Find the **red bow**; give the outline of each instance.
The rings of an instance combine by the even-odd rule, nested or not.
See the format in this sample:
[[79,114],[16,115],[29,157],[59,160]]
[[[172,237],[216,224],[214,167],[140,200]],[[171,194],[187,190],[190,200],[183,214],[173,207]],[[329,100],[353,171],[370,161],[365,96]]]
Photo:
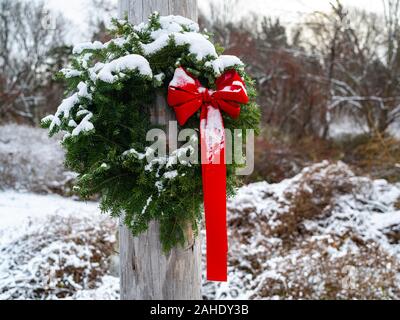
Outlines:
[[182,68],[178,68],[169,86],[168,93],[168,104],[174,109],[178,122],[181,126],[201,108],[200,121],[202,167],[204,202],[206,226],[207,258],[207,280],[212,281],[227,281],[227,258],[228,246],[226,224],[226,175],[225,152],[225,134],[221,110],[233,118],[237,118],[240,114],[240,104],[247,104],[249,100],[243,80],[234,69],[226,72],[216,80],[216,90],[211,90],[203,87],[200,82]]

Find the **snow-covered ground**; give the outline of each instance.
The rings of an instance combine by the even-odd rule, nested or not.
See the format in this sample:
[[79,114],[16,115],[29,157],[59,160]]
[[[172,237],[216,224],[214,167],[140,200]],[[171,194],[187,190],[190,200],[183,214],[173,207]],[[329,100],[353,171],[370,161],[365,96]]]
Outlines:
[[116,240],[115,236],[116,228],[115,223],[106,217],[101,215],[97,203],[88,203],[80,202],[54,195],[47,196],[11,191],[0,192],[0,299],[57,299],[61,298],[74,299],[118,299],[119,279],[110,274],[113,250]]
[[[243,187],[229,204],[230,260],[229,275],[231,280],[226,284],[204,283],[204,295],[209,299],[275,299],[378,298],[400,299],[400,212],[399,208],[400,186],[388,183],[383,180],[373,180],[363,177],[356,177],[345,164],[324,162],[305,169],[297,176],[277,184],[258,183]],[[96,203],[85,203],[53,195],[46,196],[12,191],[0,192],[0,299],[118,299],[119,279],[111,274],[114,251],[116,223],[100,213]]]
[[335,163],[324,162],[307,168],[294,178],[285,180],[278,184],[258,183],[243,187],[229,204],[230,255],[230,284],[206,285],[208,297],[218,298],[289,299],[400,299],[400,185],[391,184],[383,180],[374,180],[364,177],[356,177],[347,165],[341,162]]

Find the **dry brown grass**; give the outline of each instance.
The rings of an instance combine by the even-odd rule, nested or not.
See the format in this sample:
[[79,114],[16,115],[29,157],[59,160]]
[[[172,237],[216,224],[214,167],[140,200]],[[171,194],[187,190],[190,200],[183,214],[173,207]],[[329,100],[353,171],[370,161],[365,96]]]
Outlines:
[[395,208],[399,210],[400,210],[400,198],[399,198],[394,205]]
[[334,140],[324,140],[316,137],[306,136],[299,139],[289,135],[285,135],[269,127],[265,127],[261,136],[256,140],[255,157],[255,171],[253,175],[247,178],[246,182],[261,181],[265,180],[271,183],[275,183],[294,176],[300,172],[303,168],[327,159],[331,161],[336,161],[341,160],[350,165],[358,175],[365,175],[377,179],[381,178],[386,179],[391,182],[400,182],[400,144],[399,140],[389,135],[384,136],[379,134],[372,136],[365,134],[355,135],[346,135]]
[[[286,199],[291,203],[290,208],[286,214],[282,214],[280,228],[276,229],[275,235],[284,239],[289,239],[296,235],[304,233],[301,222],[310,219],[316,219],[325,217],[329,214],[329,210],[332,208],[334,197],[342,194],[351,193],[355,187],[349,180],[349,172],[345,171],[333,166],[331,167],[316,167],[304,174],[295,191],[290,191],[285,194]],[[322,170],[324,170],[323,177],[320,176]]]
[[255,170],[254,174],[246,178],[246,182],[263,181],[267,181],[271,183],[277,183],[284,179],[293,177],[297,174],[305,167],[310,165],[327,159],[332,160],[340,160],[342,156],[342,151],[335,143],[315,137],[305,137],[298,139],[282,133],[269,127],[264,127],[261,135],[256,139],[255,150]]
[[348,139],[340,142],[339,146],[342,150],[344,162],[351,164],[359,175],[367,175],[376,178],[382,178],[392,182],[400,182],[400,144],[399,140],[391,136],[376,135],[372,137],[365,135]]

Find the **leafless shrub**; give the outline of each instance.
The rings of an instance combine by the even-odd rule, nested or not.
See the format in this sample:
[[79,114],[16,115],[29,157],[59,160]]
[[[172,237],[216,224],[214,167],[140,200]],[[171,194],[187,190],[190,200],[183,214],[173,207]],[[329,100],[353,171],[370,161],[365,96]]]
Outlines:
[[64,154],[57,140],[58,139],[49,139],[46,132],[40,129],[12,124],[10,125],[0,126],[0,189],[5,189],[9,188],[19,190],[24,190],[42,193],[50,193],[67,194],[71,192],[72,184],[76,176],[73,172],[64,171]]
[[332,236],[321,240],[309,241],[303,241],[296,246],[296,250],[282,258],[275,267],[279,271],[279,275],[274,277],[265,272],[265,275],[255,289],[255,294],[250,298],[257,299],[276,296],[282,299],[366,299],[398,299],[400,292],[397,282],[397,274],[400,269],[400,265],[397,260],[380,249],[372,243],[368,243],[358,246],[357,252],[349,253],[333,258],[329,251],[332,245],[339,249],[344,246],[346,240]]
[[395,208],[400,189],[395,185],[382,180],[373,180],[363,177],[357,177],[345,163],[330,163],[326,161],[304,169],[299,175],[276,184],[261,182],[242,188],[235,199],[229,203],[230,257],[230,283],[229,288],[207,285],[206,289],[211,297],[222,298],[233,298],[235,294],[243,298],[260,299],[400,299],[400,286],[398,275],[400,264],[398,257],[399,225],[398,213]]

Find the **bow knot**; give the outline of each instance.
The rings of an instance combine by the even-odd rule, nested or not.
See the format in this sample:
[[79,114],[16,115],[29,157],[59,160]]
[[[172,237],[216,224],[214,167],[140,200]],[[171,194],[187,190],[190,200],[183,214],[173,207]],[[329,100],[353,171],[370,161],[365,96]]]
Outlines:
[[213,92],[210,90],[206,88],[202,87],[199,91],[202,93],[202,97],[203,103],[212,103],[212,96]]

